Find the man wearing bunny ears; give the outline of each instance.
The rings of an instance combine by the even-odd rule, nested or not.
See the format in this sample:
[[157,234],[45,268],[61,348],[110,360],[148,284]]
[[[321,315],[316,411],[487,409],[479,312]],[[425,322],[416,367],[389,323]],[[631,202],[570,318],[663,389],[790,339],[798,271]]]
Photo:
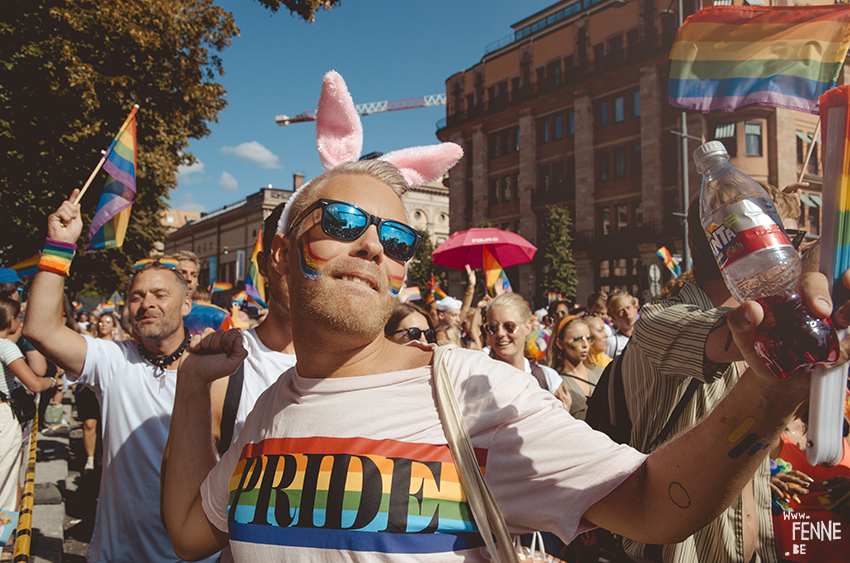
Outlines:
[[[483,540],[474,522],[435,406],[432,367],[434,348],[414,342],[403,346],[385,339],[382,332],[415,247],[399,195],[409,182],[404,170],[380,161],[336,162],[292,197],[271,248],[269,265],[289,281],[296,364],[258,399],[235,444],[217,464],[210,437],[209,387],[213,381],[234,372],[246,355],[238,331],[209,333],[195,338],[180,365],[161,493],[164,519],[176,553],[186,559],[200,558],[229,544],[235,560],[484,561]],[[505,364],[474,351],[455,349],[446,354],[446,369],[486,480],[513,534],[548,529],[567,541],[597,525],[651,543],[668,543],[686,537],[729,505],[767,453],[761,447],[736,456],[726,421],[733,417],[753,420],[749,430],[765,444],[773,442],[808,392],[808,378],[799,372],[780,382],[763,369],[753,352],[753,335],[764,314],[757,304],[747,303],[730,313],[729,324],[752,366],[720,405],[700,425],[647,456],[611,440],[570,417],[555,398]],[[824,277],[810,275],[802,284],[810,307],[825,316],[831,310]],[[692,452],[698,448],[712,457],[710,466]],[[842,319],[850,317],[847,305],[838,310]]]

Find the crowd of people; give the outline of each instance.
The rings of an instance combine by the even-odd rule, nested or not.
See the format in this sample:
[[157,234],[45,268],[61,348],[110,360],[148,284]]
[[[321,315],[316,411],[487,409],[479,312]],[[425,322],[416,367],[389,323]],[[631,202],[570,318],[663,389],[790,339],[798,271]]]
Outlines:
[[[367,225],[354,240],[341,239],[323,224],[325,210],[291,220],[320,197],[348,201],[355,209],[403,223],[407,218],[397,196],[405,182],[390,165],[375,162],[342,164],[310,184],[287,214],[281,204],[265,222],[259,272],[268,280],[268,307],[254,327],[230,330],[232,315],[197,298],[197,258],[190,253],[143,261],[128,284],[122,317],[110,312],[84,320],[63,300],[64,274],[41,269],[29,289],[23,337],[19,328],[20,284],[10,283],[0,301],[0,353],[6,376],[0,387],[6,398],[17,385],[52,395],[61,380],[43,376],[51,363],[74,385],[89,470],[94,469],[97,438],[103,438],[102,479],[89,561],[272,560],[373,559],[375,551],[393,559],[476,560],[483,545],[461,489],[446,488],[457,475],[431,396],[432,345],[455,344],[446,364],[487,480],[513,534],[548,531],[547,549],[569,561],[599,561],[600,552],[587,549],[598,526],[623,537],[622,555],[653,561],[774,561],[782,559],[781,516],[774,525],[770,504],[831,515],[846,509],[839,493],[850,470],[849,455],[834,468],[804,466],[807,376],[797,373],[779,386],[753,355],[752,334],[763,314],[757,305],[732,303],[711,255],[694,242],[693,282],[679,283],[665,299],[640,306],[635,297],[620,291],[590,294],[582,306],[561,300],[535,312],[518,292],[475,299],[475,272],[469,269],[466,295],[433,300],[425,307],[393,298],[388,281],[404,273],[404,259],[387,259],[380,233]],[[631,446],[617,444],[581,422],[603,371],[616,357],[621,364],[633,427]],[[16,508],[22,432],[10,408],[0,408],[4,433],[2,507]],[[50,217],[49,238],[71,243],[82,229],[78,209],[68,201]],[[752,421],[748,429],[766,446],[741,457],[729,454],[729,419]],[[665,445],[649,448],[692,379],[699,382]],[[818,274],[807,274],[803,287],[812,309],[824,315],[825,284]],[[307,255],[326,258],[317,277]],[[841,324],[850,311],[843,305],[833,317]],[[11,341],[35,345],[25,354]],[[811,494],[827,499],[827,510]]]

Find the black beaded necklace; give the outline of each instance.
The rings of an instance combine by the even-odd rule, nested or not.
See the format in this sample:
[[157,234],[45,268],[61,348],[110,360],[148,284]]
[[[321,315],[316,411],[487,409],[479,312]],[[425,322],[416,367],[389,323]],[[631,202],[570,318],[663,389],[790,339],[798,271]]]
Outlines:
[[144,347],[142,343],[138,343],[139,353],[150,363],[154,366],[164,371],[166,367],[176,360],[182,355],[189,343],[190,339],[190,335],[187,329],[184,328],[184,339],[178,348],[171,354],[164,356],[157,356],[152,354]]

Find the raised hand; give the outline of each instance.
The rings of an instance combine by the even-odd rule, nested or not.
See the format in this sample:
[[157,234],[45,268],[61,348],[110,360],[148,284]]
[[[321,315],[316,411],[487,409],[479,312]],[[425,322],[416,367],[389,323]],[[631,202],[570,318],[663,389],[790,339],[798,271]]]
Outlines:
[[73,202],[79,194],[79,189],[75,189],[72,193],[70,198],[62,203],[60,207],[52,214],[48,218],[47,236],[58,241],[69,243],[76,243],[80,236],[82,229],[82,221],[80,215],[80,205]]
[[208,327],[202,334],[193,336],[186,353],[181,357],[178,368],[179,375],[198,379],[204,383],[209,384],[216,380],[233,374],[248,354],[242,344],[241,330],[233,329],[227,331],[221,330],[214,331]]

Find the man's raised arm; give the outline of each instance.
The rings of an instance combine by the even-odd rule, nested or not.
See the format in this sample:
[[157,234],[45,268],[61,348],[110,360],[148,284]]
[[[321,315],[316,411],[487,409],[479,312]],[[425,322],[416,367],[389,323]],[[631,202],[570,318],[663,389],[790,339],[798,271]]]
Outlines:
[[[606,497],[585,512],[586,519],[599,526],[644,543],[667,544],[680,542],[713,520],[740,494],[799,406],[809,395],[810,375],[799,370],[785,379],[777,379],[764,368],[753,350],[754,331],[764,318],[763,310],[755,302],[748,302],[729,313],[728,321],[737,345],[750,367],[718,406],[696,426],[654,451],[643,466]],[[818,316],[827,316],[832,310],[825,278],[817,274],[804,277],[803,289],[810,307]],[[850,305],[844,304],[835,314],[845,325],[850,318]],[[841,342],[843,362],[847,360],[849,341]],[[850,280],[845,272],[845,286]]]
[[[61,272],[62,266],[67,260],[67,254],[64,250],[76,244],[82,229],[79,205],[71,203],[80,191],[75,189],[69,200],[62,203],[58,210],[48,217],[46,251],[53,248],[54,252],[45,252],[39,265],[39,272],[35,275],[29,295],[24,333],[25,337],[48,358],[66,371],[72,374],[79,374],[84,366],[87,347],[85,340],[82,336],[69,328],[62,321],[64,290],[66,273]],[[52,261],[47,261],[51,254],[55,257]]]
[[207,328],[202,336],[194,336],[186,354],[180,360],[173,412],[161,470],[160,502],[163,522],[170,536],[175,553],[183,560],[196,560],[210,555],[226,547],[228,536],[211,524],[202,507],[200,489],[203,482],[216,463],[211,424],[210,386],[215,380],[233,374],[248,354],[241,343],[241,333],[237,330],[213,332]]

